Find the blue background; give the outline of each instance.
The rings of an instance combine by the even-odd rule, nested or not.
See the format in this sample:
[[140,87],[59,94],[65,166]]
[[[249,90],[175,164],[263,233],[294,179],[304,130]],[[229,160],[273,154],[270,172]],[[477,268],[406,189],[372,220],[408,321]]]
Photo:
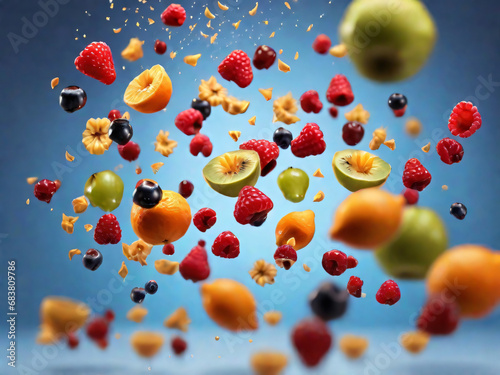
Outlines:
[[[393,171],[385,187],[394,193],[402,191],[401,174],[407,158],[417,156],[433,175],[433,182],[421,195],[419,204],[436,209],[447,225],[451,244],[476,243],[499,249],[498,213],[500,177],[498,158],[499,83],[489,89],[480,88],[485,79],[500,82],[500,50],[499,3],[493,0],[426,2],[440,32],[435,51],[423,71],[408,81],[389,84],[374,83],[358,75],[349,60],[317,55],[310,46],[317,35],[324,32],[337,44],[337,27],[348,1],[290,1],[291,11],[280,1],[260,1],[256,17],[247,16],[254,3],[248,0],[225,0],[230,9],[222,13],[216,2],[182,1],[189,15],[184,26],[166,33],[159,17],[168,2],[116,1],[112,11],[107,1],[68,1],[15,51],[8,38],[8,33],[22,34],[23,16],[30,20],[42,9],[36,1],[0,0],[1,45],[2,131],[0,154],[2,166],[0,245],[1,285],[4,292],[7,259],[17,260],[18,362],[33,370],[36,352],[49,360],[37,373],[69,373],[74,365],[83,373],[107,373],[137,366],[137,373],[147,372],[148,361],[138,361],[128,345],[128,333],[138,329],[160,330],[169,339],[173,334],[162,327],[163,319],[181,305],[188,309],[192,322],[187,339],[194,358],[170,359],[168,344],[153,362],[152,372],[167,368],[173,373],[246,373],[249,353],[267,346],[289,352],[292,364],[287,374],[304,373],[290,346],[287,333],[295,322],[310,315],[306,297],[321,282],[330,279],[320,267],[321,253],[336,248],[356,256],[360,263],[355,273],[364,279],[367,299],[352,300],[348,313],[330,326],[338,338],[344,331],[366,335],[373,342],[364,361],[346,362],[337,349],[317,372],[370,374],[369,365],[387,351],[382,344],[396,342],[398,334],[413,328],[412,320],[425,300],[424,282],[400,282],[402,300],[392,308],[375,303],[374,294],[387,276],[378,268],[371,253],[353,250],[329,240],[327,234],[335,208],[349,194],[334,178],[330,162],[334,153],[346,147],[340,136],[344,113],[360,102],[371,114],[364,139],[356,148],[367,149],[371,132],[382,125],[388,127],[388,137],[396,139],[396,152],[383,147],[376,153],[392,165]],[[180,180],[190,179],[196,188],[189,201],[193,213],[208,205],[217,212],[217,225],[203,235],[194,226],[175,244],[176,254],[169,259],[180,261],[201,237],[210,245],[220,232],[231,229],[241,241],[241,256],[229,261],[209,255],[211,278],[232,278],[246,284],[258,299],[260,313],[273,309],[283,311],[283,322],[275,329],[262,324],[260,332],[247,336],[230,335],[211,322],[201,307],[198,284],[184,281],[180,275],[164,276],[154,271],[154,261],[163,257],[160,247],[154,248],[146,267],[128,261],[129,275],[117,293],[108,292],[124,257],[119,244],[98,247],[104,254],[104,264],[93,274],[81,266],[79,256],[71,263],[66,255],[71,248],[94,248],[93,231],[86,233],[83,224],[96,224],[103,211],[90,207],[77,221],[74,234],[68,235],[60,227],[62,213],[72,214],[71,200],[83,194],[84,183],[92,173],[121,165],[118,172],[125,184],[124,201],[114,212],[123,230],[122,241],[129,244],[136,240],[129,221],[132,193],[137,180],[136,165],[142,166],[142,178],[155,178],[164,189],[176,190]],[[197,96],[200,79],[207,79],[213,74],[234,96],[252,102],[246,115],[230,116],[217,106],[201,130],[214,142],[212,157],[238,148],[238,144],[250,139],[270,139],[278,123],[272,124],[272,101],[266,102],[257,89],[273,87],[273,99],[291,92],[297,99],[305,90],[316,89],[326,105],[320,115],[297,113],[303,121],[289,127],[295,137],[306,122],[319,123],[328,146],[323,156],[297,159],[287,150],[281,152],[276,169],[267,177],[260,179],[257,185],[276,205],[261,229],[236,224],[231,210],[236,200],[217,195],[204,182],[200,171],[209,159],[189,154],[189,138],[173,126],[173,119]],[[499,344],[500,310],[480,321],[466,321],[454,336],[433,340],[426,352],[416,359],[405,353],[392,357],[388,366],[380,365],[377,371],[386,374],[460,373],[488,374],[488,368],[475,367],[478,363],[487,366],[499,364],[495,354]],[[118,315],[112,331],[122,333],[122,340],[111,339],[111,345],[104,354],[85,340],[77,353],[58,347],[54,358],[34,345],[39,304],[46,295],[63,295],[91,303],[98,314],[111,307]],[[316,215],[316,237],[299,255],[299,263],[288,272],[280,270],[274,286],[259,287],[247,274],[255,260],[264,258],[271,262],[275,247],[274,231],[277,221],[288,212],[312,208]],[[111,109],[130,110],[135,139],[142,149],[139,161],[130,163],[120,158],[114,143],[102,157],[88,154],[80,140],[88,118],[105,117]],[[126,86],[138,73],[158,63],[164,66],[173,82],[173,95],[166,111],[146,116],[128,108],[121,100]],[[245,90],[221,79],[216,66],[233,49],[242,49],[251,56],[260,43],[284,50],[280,58],[291,66],[291,73],[278,72],[276,63],[269,71],[254,71],[254,82]],[[464,99],[474,101],[483,117],[483,126],[474,136],[460,141],[466,152],[460,165],[444,165],[433,149],[438,140],[449,135],[446,122],[453,106]],[[105,40],[113,52],[117,76],[114,85],[106,86],[77,72],[72,61],[89,42]],[[306,171],[312,179],[305,201],[294,205],[284,199],[275,182],[280,171],[292,165]],[[339,119],[330,118],[324,97],[330,79],[339,72],[348,76],[356,96],[353,104],[340,110]],[[149,314],[140,326],[125,319],[126,312],[132,307],[128,291],[152,278],[159,282],[159,292],[144,301]],[[61,88],[75,84],[85,89],[89,98],[84,109],[69,115],[57,105]],[[35,199],[26,177],[60,179],[63,184],[49,205]],[[178,146],[168,159],[154,151],[153,143],[160,129],[169,131]],[[410,99],[406,116],[397,120],[385,103],[392,92],[402,92]],[[145,41],[143,58],[130,64],[119,56],[132,36]],[[419,117],[425,128],[415,140],[404,134],[404,121],[411,116]],[[450,203],[462,201],[470,212],[463,222],[448,214]],[[167,41],[168,52],[161,57],[152,50],[155,39]],[[181,62],[185,55],[202,53],[197,68]],[[216,30],[206,28],[205,5],[218,17],[211,21]],[[322,203],[312,203],[312,198],[320,188],[327,195]],[[241,130],[241,139],[236,145],[227,134],[231,130]],[[166,165],[154,176],[149,165],[161,161]],[[219,33],[214,45],[199,35]],[[64,159],[66,149],[77,158],[71,164]],[[324,172],[324,180],[311,177],[318,167]],[[50,80],[60,76],[60,85],[51,91]],[[419,148],[430,142],[432,151],[425,155]],[[345,286],[350,272],[335,279]],[[253,128],[246,121],[256,114],[258,120]],[[300,264],[307,263],[313,270],[305,274]],[[284,296],[278,300],[271,297],[276,289]],[[2,312],[7,310],[6,299],[1,297]],[[237,32],[230,24],[242,20]],[[170,50],[178,53],[173,61],[169,56]],[[6,343],[6,334],[1,333],[0,342]],[[192,32],[187,26],[198,23]],[[148,26],[149,17],[157,22]],[[122,26],[121,34],[112,32]]]

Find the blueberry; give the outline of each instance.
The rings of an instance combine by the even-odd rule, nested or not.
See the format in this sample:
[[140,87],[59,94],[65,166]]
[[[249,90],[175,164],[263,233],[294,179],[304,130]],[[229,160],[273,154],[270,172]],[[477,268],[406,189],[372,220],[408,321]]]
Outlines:
[[133,130],[128,120],[123,118],[119,118],[112,121],[109,128],[108,135],[110,139],[119,145],[124,145],[128,143],[131,139],[133,135]]
[[67,112],[72,113],[84,107],[86,103],[87,99],[86,94],[84,90],[77,86],[71,86],[64,88],[61,92],[59,99],[59,103],[62,108]]
[[400,110],[404,108],[407,104],[407,98],[403,95],[398,93],[394,93],[389,97],[388,102],[389,107],[393,110]]
[[457,219],[462,220],[466,217],[467,213],[467,209],[466,206],[461,203],[460,203],[456,202],[458,203],[453,203],[450,208],[450,214],[451,214],[457,218]]
[[202,113],[203,117],[204,121],[205,120],[210,116],[211,112],[211,107],[208,101],[201,100],[201,99],[196,98],[192,100],[191,106],[192,108],[197,110]]
[[151,280],[146,283],[144,288],[146,292],[147,293],[152,295],[156,293],[158,290],[158,285],[156,281],[152,280]]
[[82,264],[83,262],[84,267],[92,271],[94,271],[98,269],[102,263],[103,261],[103,257],[101,253],[97,250],[95,249],[89,249],[85,254],[82,259]]
[[139,304],[143,302],[146,296],[146,291],[142,288],[134,287],[136,288],[133,288],[130,294],[130,297],[133,302]]
[[137,185],[133,195],[133,202],[139,206],[143,208],[153,208],[161,201],[163,194],[161,187],[156,183],[152,181],[148,180],[143,180]]
[[277,129],[276,130],[273,135],[273,140],[279,147],[283,149],[287,149],[290,145],[293,138],[293,137],[292,133],[288,130],[282,127],[281,127]]
[[314,314],[323,320],[327,321],[339,318],[346,312],[348,304],[349,295],[346,289],[341,289],[334,284],[329,282],[327,282],[322,284],[319,288],[310,295],[309,300],[310,306]]

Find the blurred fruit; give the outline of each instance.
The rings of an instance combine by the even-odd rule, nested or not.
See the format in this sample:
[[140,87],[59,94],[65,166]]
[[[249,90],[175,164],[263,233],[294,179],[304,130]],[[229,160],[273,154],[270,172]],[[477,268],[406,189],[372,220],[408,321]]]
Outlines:
[[186,256],[182,261],[179,266],[179,271],[182,277],[186,280],[190,280],[194,283],[205,280],[209,277],[210,273],[210,265],[209,267],[207,252],[205,248],[205,241],[200,241]]
[[346,289],[339,288],[336,284],[330,282],[326,282],[321,284],[319,288],[311,293],[309,297],[309,303],[312,310],[315,315],[325,321],[337,319],[343,316],[347,310],[349,297],[349,294]]
[[302,361],[307,367],[314,367],[318,365],[330,349],[332,344],[332,336],[328,327],[324,322],[316,318],[304,319],[294,326],[292,333],[292,342]]
[[112,121],[109,127],[108,135],[110,139],[119,145],[126,145],[131,139],[133,135],[133,129],[128,120],[120,118]]
[[319,34],[315,39],[312,46],[313,50],[319,54],[326,54],[329,50],[331,46],[331,40],[328,36],[324,34]]
[[253,63],[256,69],[260,70],[265,69],[269,69],[274,63],[276,59],[276,52],[270,46],[262,45],[257,48],[253,58]]
[[251,358],[251,366],[253,370],[256,375],[280,375],[285,367],[287,366],[287,356],[283,353],[271,351],[266,350],[261,352],[254,353]]
[[293,247],[296,251],[306,247],[311,241],[315,232],[315,222],[314,224],[315,215],[312,209],[300,212],[292,212],[284,216],[277,224],[275,232],[276,240],[276,245],[281,246],[286,244],[293,237],[295,241],[295,245]]
[[107,212],[110,212],[117,208],[120,204],[123,196],[124,185],[122,180],[115,172],[108,170],[107,170],[92,174],[85,184],[84,190],[84,194],[89,200],[92,206],[96,206]]
[[405,188],[404,192],[403,190],[403,195],[406,201],[406,204],[409,205],[414,205],[418,203],[419,197],[419,192],[416,190],[408,188]]
[[87,96],[84,90],[77,86],[71,86],[64,88],[61,92],[59,99],[59,103],[63,110],[69,113],[72,113],[84,107],[87,100]]
[[171,345],[172,349],[174,352],[174,354],[178,356],[183,354],[187,348],[187,342],[183,339],[181,337],[175,336],[177,337],[172,338]]
[[94,271],[98,269],[102,263],[103,261],[103,257],[101,253],[97,250],[95,249],[89,249],[84,255],[82,258],[82,262],[84,267],[92,271]]
[[130,339],[131,346],[138,355],[142,357],[149,358],[155,356],[161,348],[163,346],[164,340],[163,336],[161,334],[154,332],[138,331],[133,333]]
[[364,337],[347,334],[340,339],[339,345],[341,350],[348,358],[352,359],[356,359],[361,357],[365,352],[369,345],[369,341]]
[[173,242],[181,238],[186,232],[191,222],[191,212],[190,207],[186,200],[180,195],[172,191],[163,190],[162,200],[155,207],[147,209],[134,204],[131,211],[131,221],[133,230],[138,237],[147,243],[153,245],[162,245]]
[[450,300],[439,295],[433,295],[428,300],[422,310],[421,314],[417,320],[417,328],[422,331],[432,335],[447,335],[453,333],[458,326],[460,319],[460,312],[458,304],[454,300]]
[[282,172],[278,177],[277,183],[286,200],[296,203],[303,201],[304,198],[309,186],[309,178],[307,174],[303,170],[291,167]]
[[332,239],[343,242],[348,245],[356,248],[365,249],[372,249],[382,245],[391,239],[397,233],[403,216],[404,198],[399,195],[394,195],[377,188],[369,188],[360,190],[349,195],[338,207],[336,211],[330,233]]

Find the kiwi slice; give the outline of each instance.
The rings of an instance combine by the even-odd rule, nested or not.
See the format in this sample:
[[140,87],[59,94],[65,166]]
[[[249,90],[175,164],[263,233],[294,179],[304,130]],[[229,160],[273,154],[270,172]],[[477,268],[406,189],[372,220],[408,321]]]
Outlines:
[[233,197],[237,197],[241,189],[245,186],[254,186],[258,180],[261,170],[259,157],[258,153],[252,150],[237,150],[239,151],[228,152],[213,159],[204,167],[203,174],[206,181],[214,190],[223,195]]
[[386,162],[380,158],[368,152],[359,150],[347,149],[335,153],[332,163],[334,173],[339,183],[347,189],[353,192],[366,188],[380,186],[386,181],[391,171],[391,166]]

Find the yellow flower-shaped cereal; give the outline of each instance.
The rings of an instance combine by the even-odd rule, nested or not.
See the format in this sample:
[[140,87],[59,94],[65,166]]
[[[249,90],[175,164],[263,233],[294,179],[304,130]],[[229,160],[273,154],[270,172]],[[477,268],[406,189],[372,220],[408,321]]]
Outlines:
[[61,225],[63,230],[67,232],[68,234],[72,234],[74,230],[74,224],[78,219],[80,217],[76,217],[68,216],[63,213],[62,216],[63,217],[62,220]]
[[367,124],[370,117],[370,113],[363,108],[362,104],[358,104],[354,109],[349,112],[345,113],[345,117],[348,121],[352,121],[359,122],[363,124]]
[[201,83],[199,87],[199,97],[201,100],[205,100],[209,102],[212,107],[218,106],[222,104],[223,100],[227,95],[227,90],[220,84],[219,84],[214,76],[211,76],[209,80],[206,81],[201,79]]
[[155,151],[160,152],[163,156],[167,157],[171,154],[173,153],[173,149],[177,146],[177,142],[168,138],[170,132],[161,130],[160,131],[156,138],[155,147]]
[[122,249],[123,253],[127,259],[139,262],[142,266],[147,265],[146,258],[151,252],[153,246],[147,243],[142,240],[138,240],[129,245],[122,243]]
[[284,123],[288,125],[296,123],[301,120],[294,114],[298,111],[297,102],[293,97],[291,93],[288,93],[287,95],[277,98],[273,103],[273,107],[274,115],[273,122],[279,121]]
[[131,38],[129,42],[129,45],[121,52],[121,56],[125,59],[131,62],[135,61],[143,57],[143,51],[142,46],[144,43],[144,41],[140,41],[138,38]]
[[222,106],[225,112],[230,113],[228,114],[235,115],[242,114],[246,112],[251,102],[242,100],[241,101],[233,97],[224,97],[222,102]]
[[271,264],[266,262],[266,261],[262,259],[254,262],[254,268],[248,272],[252,278],[258,285],[263,286],[266,284],[270,284],[271,285],[275,283],[274,277],[278,274],[275,266]]
[[369,148],[372,150],[378,150],[381,145],[385,142],[386,138],[386,132],[385,128],[381,127],[377,129],[372,133],[372,139],[369,144]]
[[101,155],[108,150],[112,142],[112,141],[108,136],[108,132],[110,124],[109,119],[105,118],[98,118],[96,119],[92,118],[87,121],[86,125],[86,129],[82,135],[82,142],[85,146],[89,153],[95,155]]

